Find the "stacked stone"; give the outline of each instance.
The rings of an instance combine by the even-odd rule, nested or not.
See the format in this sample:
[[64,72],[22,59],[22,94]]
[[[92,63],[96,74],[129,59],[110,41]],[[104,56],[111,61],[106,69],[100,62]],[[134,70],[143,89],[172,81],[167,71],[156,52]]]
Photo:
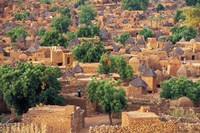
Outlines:
[[47,131],[47,126],[44,124],[37,124],[29,123],[31,124],[19,123],[13,123],[9,124],[4,124],[0,125],[0,133],[46,133]]
[[90,133],[133,133],[129,128],[129,127],[114,126],[111,126],[104,125],[100,126],[90,127],[89,132]]

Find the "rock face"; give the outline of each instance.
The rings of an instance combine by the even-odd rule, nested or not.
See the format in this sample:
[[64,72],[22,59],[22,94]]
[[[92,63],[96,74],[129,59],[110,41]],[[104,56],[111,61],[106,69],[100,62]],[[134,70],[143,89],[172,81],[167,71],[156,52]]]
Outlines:
[[52,132],[67,133],[65,132],[76,133],[84,124],[84,119],[83,115],[84,111],[79,108],[81,107],[71,106],[45,106],[43,107],[36,107],[29,109],[29,111],[25,114],[22,117],[22,122],[25,123],[29,124],[31,123],[42,124],[46,124],[47,128],[47,132]]

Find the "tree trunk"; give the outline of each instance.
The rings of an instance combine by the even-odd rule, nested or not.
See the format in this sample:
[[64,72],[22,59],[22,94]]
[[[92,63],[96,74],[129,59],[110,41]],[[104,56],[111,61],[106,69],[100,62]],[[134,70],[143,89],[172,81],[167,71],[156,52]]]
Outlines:
[[110,125],[113,125],[112,118],[111,114],[112,115],[110,112],[109,115]]

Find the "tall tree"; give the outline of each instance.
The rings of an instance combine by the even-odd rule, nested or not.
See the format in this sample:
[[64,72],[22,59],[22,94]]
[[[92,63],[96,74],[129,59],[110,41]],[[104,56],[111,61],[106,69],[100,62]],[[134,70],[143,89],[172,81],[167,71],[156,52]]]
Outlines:
[[15,67],[17,68],[12,68],[7,65],[2,65],[0,68],[0,91],[2,91],[4,100],[9,108],[14,107],[16,113],[19,115],[28,111],[28,109],[35,106],[40,103],[47,104],[62,104],[62,102],[63,98],[59,95],[60,85],[60,84],[57,79],[60,75],[59,69],[54,67],[47,67],[43,65],[38,65],[34,66],[30,63],[20,63]]
[[103,80],[96,80],[94,79],[87,84],[87,88],[86,90],[89,95],[88,98],[90,101],[94,102],[96,101],[101,107],[104,112],[109,114],[110,125],[113,125],[112,120],[112,116],[111,118],[112,113],[117,113],[123,111],[121,110],[128,107],[127,101],[125,95],[125,91],[121,88],[117,90],[115,87],[118,84],[111,82],[113,81]]

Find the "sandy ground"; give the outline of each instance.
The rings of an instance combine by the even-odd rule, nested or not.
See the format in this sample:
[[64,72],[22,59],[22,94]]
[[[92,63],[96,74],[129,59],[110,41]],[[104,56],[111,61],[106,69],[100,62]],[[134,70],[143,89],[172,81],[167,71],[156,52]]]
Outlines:
[[[109,119],[108,115],[96,115],[98,116],[90,117],[86,117],[85,120],[85,127],[80,130],[79,133],[89,133],[89,128],[90,126],[101,125],[109,125]],[[113,119],[113,123],[114,125],[122,123],[121,122],[121,120],[119,119]]]

